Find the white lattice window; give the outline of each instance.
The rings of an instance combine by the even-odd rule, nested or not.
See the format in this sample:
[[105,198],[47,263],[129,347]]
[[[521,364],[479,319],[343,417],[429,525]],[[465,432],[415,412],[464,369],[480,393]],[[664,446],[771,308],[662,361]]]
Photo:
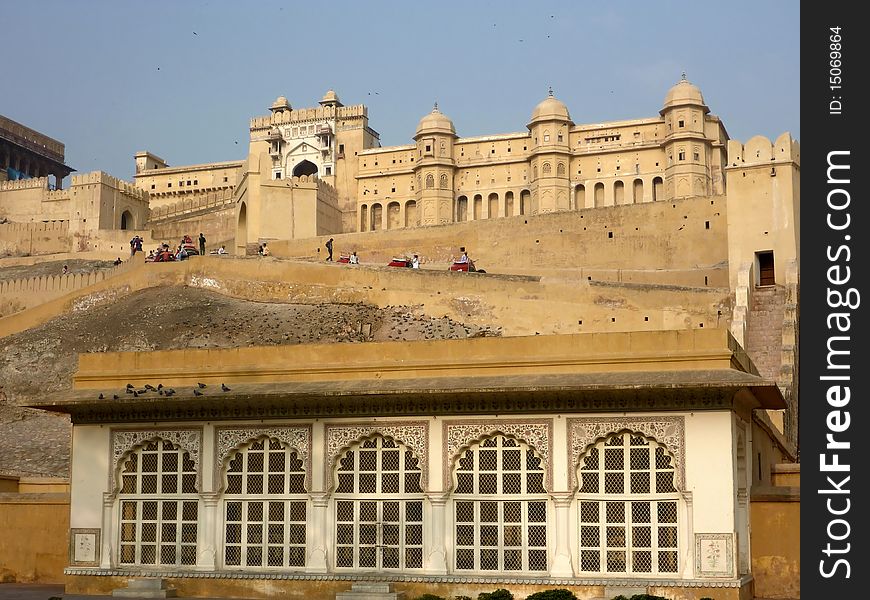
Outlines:
[[423,504],[419,460],[411,451],[392,440],[381,436],[375,436],[356,445],[342,456],[336,469],[335,510],[335,566],[339,569],[359,569],[400,571],[423,569]]
[[119,494],[120,519],[119,536],[119,563],[125,565],[146,565],[163,566],[196,565],[197,524],[199,513],[195,465],[185,450],[165,440],[154,440],[129,454],[123,462],[120,475],[121,487]]
[[655,441],[633,433],[620,433],[609,437],[589,449],[582,459],[579,471],[580,488],[578,492],[580,553],[580,571],[599,573],[671,574],[678,572],[678,493],[674,486],[674,464],[671,456]]
[[547,496],[544,487],[544,466],[540,457],[530,448],[511,438],[498,435],[487,439],[467,450],[458,460],[455,472],[454,507],[455,539],[455,569],[461,571],[481,571],[539,572],[547,571]]
[[268,568],[285,569],[305,566],[306,539],[307,496],[304,486],[305,474],[302,460],[298,458],[297,453],[277,440],[264,437],[250,442],[231,455],[225,469],[224,520],[224,566],[231,568]]

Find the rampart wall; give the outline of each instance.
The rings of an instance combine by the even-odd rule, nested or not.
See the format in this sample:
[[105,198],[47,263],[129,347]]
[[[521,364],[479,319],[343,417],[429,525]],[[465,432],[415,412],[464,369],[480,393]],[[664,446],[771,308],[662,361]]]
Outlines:
[[334,257],[356,251],[364,264],[387,264],[393,256],[419,255],[423,264],[446,269],[453,257],[459,257],[459,246],[465,246],[478,267],[490,273],[569,273],[589,279],[641,283],[657,283],[705,287],[728,287],[727,215],[724,195],[671,201],[599,208],[532,216],[520,216],[416,228],[328,235],[310,239],[270,241],[273,255],[321,261],[326,257],[324,245],[329,236],[334,238]]
[[69,252],[72,248],[72,243],[69,234],[69,221],[51,221],[49,222],[17,222],[0,224],[0,256],[18,256]]
[[321,264],[256,257],[206,256],[175,263],[145,263],[139,254],[132,262],[142,265],[9,317],[0,318],[0,338],[39,325],[57,316],[114,301],[140,289],[170,285],[188,285],[251,301],[311,304],[328,303],[365,303],[382,307],[406,305],[433,317],[447,316],[466,323],[501,327],[504,335],[521,335],[726,327],[730,318],[728,289],[569,281],[549,278],[469,274],[437,270]]
[[65,275],[43,276],[30,278],[10,280],[0,280],[0,318],[41,304],[95,284],[130,270],[136,264],[131,261],[126,261],[113,268],[85,273],[78,273]]

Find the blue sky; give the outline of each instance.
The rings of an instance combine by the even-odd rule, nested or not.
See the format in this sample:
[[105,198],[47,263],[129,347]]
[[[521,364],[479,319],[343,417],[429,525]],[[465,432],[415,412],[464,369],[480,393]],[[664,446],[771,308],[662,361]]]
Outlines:
[[66,143],[67,163],[81,172],[100,170],[131,180],[136,150],[150,150],[174,165],[241,159],[246,155],[249,117],[266,114],[276,96],[286,95],[294,107],[314,106],[328,88],[335,89],[344,104],[367,103],[371,127],[380,133],[382,146],[411,143],[418,120],[431,110],[434,101],[453,120],[460,137],[524,131],[532,110],[552,86],[577,124],[656,116],[669,87],[678,81],[683,70],[702,91],[711,112],[722,119],[731,138],[744,141],[756,134],[774,138],[786,130],[800,140],[799,2],[785,0],[711,2],[631,1],[487,1],[321,2],[190,0],[136,2],[117,0],[3,2],[1,48],[6,59],[0,91],[0,113]]

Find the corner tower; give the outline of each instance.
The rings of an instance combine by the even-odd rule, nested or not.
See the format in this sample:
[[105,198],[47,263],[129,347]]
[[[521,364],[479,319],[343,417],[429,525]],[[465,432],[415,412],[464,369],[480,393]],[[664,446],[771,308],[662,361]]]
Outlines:
[[417,148],[417,160],[414,167],[415,179],[415,192],[416,202],[421,215],[420,225],[434,225],[453,222],[453,188],[455,164],[453,154],[455,141],[457,137],[453,123],[447,116],[440,112],[436,103],[432,111],[420,120],[414,137]]
[[531,120],[527,126],[530,131],[531,143],[530,161],[531,205],[530,214],[569,210],[570,184],[568,173],[570,159],[569,128],[573,125],[566,105],[554,97],[551,87],[547,98],[538,104],[533,111]]
[[688,81],[684,72],[680,81],[669,90],[660,113],[664,119],[666,128],[664,147],[666,156],[665,179],[665,197],[669,199],[712,194],[712,180],[709,167],[710,159],[710,145],[705,132],[706,115],[710,112],[699,88]]

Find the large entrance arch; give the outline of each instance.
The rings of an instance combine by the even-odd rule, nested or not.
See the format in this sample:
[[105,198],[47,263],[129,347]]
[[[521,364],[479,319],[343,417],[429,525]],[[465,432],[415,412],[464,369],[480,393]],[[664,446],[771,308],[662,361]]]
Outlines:
[[304,160],[296,165],[293,170],[292,174],[294,177],[316,175],[318,172],[318,166],[308,160]]
[[134,221],[132,213],[128,210],[126,210],[121,214],[120,225],[120,229],[123,230],[134,229]]
[[239,209],[236,234],[236,241],[237,255],[246,255],[247,239],[247,226],[246,203],[242,202]]

